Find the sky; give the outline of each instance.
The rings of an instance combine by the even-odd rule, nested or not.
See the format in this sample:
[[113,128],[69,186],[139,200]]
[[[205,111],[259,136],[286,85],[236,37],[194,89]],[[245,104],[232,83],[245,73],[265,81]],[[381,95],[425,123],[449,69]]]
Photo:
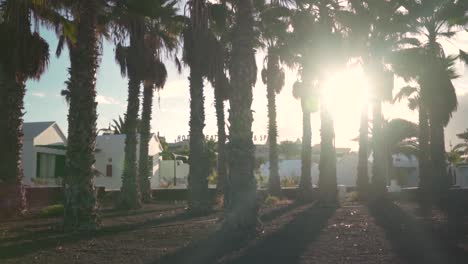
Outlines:
[[[68,79],[69,57],[66,49],[58,59],[54,54],[58,42],[54,33],[42,28],[40,33],[48,42],[51,53],[51,57],[47,72],[37,81],[27,81],[24,122],[55,121],[67,135],[67,120],[68,108],[64,98],[60,95],[60,91],[66,87],[64,82]],[[153,118],[151,122],[152,132],[158,132],[170,142],[176,141],[179,136],[188,135],[189,127],[189,103],[188,68],[184,68],[182,73],[178,73],[172,61],[167,61],[168,79],[164,89],[155,96],[153,104]],[[362,74],[351,71],[344,73],[337,73],[337,77],[329,81],[334,86],[328,96],[333,109],[335,124],[336,146],[356,148],[357,144],[352,139],[358,136],[360,111],[362,104]],[[114,44],[104,41],[102,48],[102,55],[97,77],[97,91],[98,113],[97,128],[107,128],[111,121],[125,114],[127,101],[127,79],[121,76],[119,68],[114,59]],[[296,72],[287,69],[285,85],[282,91],[277,97],[277,117],[279,136],[279,141],[288,140],[295,140],[302,137],[302,114],[300,104],[292,95],[292,86],[296,79]],[[459,107],[446,130],[446,144],[459,142],[454,135],[468,128],[467,118],[468,114],[468,68],[458,62],[457,69],[461,77],[454,82],[459,98]],[[258,144],[265,143],[259,136],[267,135],[267,109],[266,86],[262,83],[260,75],[264,53],[258,50],[257,55],[258,77],[253,91],[253,101],[252,108],[254,117],[253,130]],[[216,135],[216,118],[213,100],[214,94],[212,87],[205,81],[205,102],[206,124],[204,131],[205,135]],[[417,113],[407,109],[406,101],[393,105],[383,105],[385,118],[403,118],[417,122]],[[449,42],[444,42],[443,46],[447,54],[456,54],[460,48],[468,51],[468,32],[462,32]],[[319,131],[320,123],[318,113],[312,114],[312,144],[320,143]],[[396,80],[394,92],[404,85],[401,80]]]

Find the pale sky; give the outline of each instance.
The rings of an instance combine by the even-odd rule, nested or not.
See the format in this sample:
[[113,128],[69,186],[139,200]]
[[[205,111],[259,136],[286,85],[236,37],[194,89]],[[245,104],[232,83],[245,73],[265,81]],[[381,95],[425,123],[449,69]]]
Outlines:
[[[60,95],[60,91],[66,87],[64,83],[68,76],[67,69],[69,65],[68,51],[64,51],[61,58],[56,58],[53,54],[57,44],[57,40],[53,32],[42,29],[41,33],[49,43],[51,52],[51,57],[48,70],[42,77],[40,81],[28,81],[25,102],[25,122],[50,121],[57,121],[60,127],[67,133],[67,117],[68,109],[64,99]],[[181,74],[177,73],[172,62],[167,62],[169,77],[165,88],[154,98],[153,117],[151,124],[152,132],[158,132],[172,142],[180,135],[187,135],[189,130],[189,103],[188,68],[185,68]],[[97,79],[98,128],[106,128],[111,120],[125,113],[127,96],[127,79],[121,77],[119,69],[114,60],[114,45],[106,42],[103,46],[103,53]],[[355,147],[356,143],[350,140],[358,135],[360,109],[362,102],[358,85],[352,85],[361,82],[362,75],[352,73],[348,73],[340,80],[332,81],[335,85],[331,95],[335,118],[336,147]],[[295,140],[302,136],[302,118],[300,102],[292,97],[292,86],[296,79],[296,73],[288,69],[286,76],[285,86],[282,91],[277,97],[277,118],[279,134],[279,140]],[[454,116],[446,131],[447,145],[450,140],[455,142],[455,134],[463,131],[468,125],[465,120],[468,113],[468,72],[460,62],[458,66],[459,74],[463,76],[454,82],[459,96],[460,105],[459,110]],[[255,135],[267,135],[267,109],[266,86],[261,82],[260,74],[263,58],[263,52],[259,51],[257,55],[258,75],[257,82],[253,91],[254,98],[252,108],[254,115],[253,131]],[[217,130],[215,111],[213,101],[213,89],[206,82],[205,95],[206,126],[203,132],[208,135],[215,135]],[[406,107],[406,101],[394,106],[384,105],[384,115],[388,118],[399,117],[417,121],[417,113],[410,112]],[[444,43],[444,48],[448,54],[455,54],[459,52],[455,45],[468,51],[468,33],[464,32],[459,34],[451,43]],[[312,138],[313,144],[320,143],[319,133],[320,121],[317,113],[312,115]],[[396,82],[395,87],[403,86],[401,82]]]

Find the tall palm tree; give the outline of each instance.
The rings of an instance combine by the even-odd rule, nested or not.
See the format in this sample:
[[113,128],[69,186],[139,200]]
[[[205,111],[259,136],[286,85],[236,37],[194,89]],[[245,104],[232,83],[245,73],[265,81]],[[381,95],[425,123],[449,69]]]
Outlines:
[[206,0],[192,0],[187,3],[190,11],[190,17],[184,33],[184,61],[190,66],[190,74],[189,78],[190,86],[190,119],[189,123],[190,129],[189,133],[190,139],[190,154],[189,158],[190,168],[188,179],[189,191],[189,211],[195,214],[202,214],[207,212],[210,208],[210,203],[208,197],[208,183],[207,178],[209,174],[209,168],[207,160],[207,154],[205,138],[203,131],[205,124],[205,120],[203,84],[203,79],[206,74],[206,66],[205,59],[212,57],[207,53],[208,25],[208,17],[206,4]]
[[336,160],[335,139],[333,119],[332,115],[326,104],[322,101],[320,104],[321,134],[319,170],[319,180],[318,184],[319,190],[319,201],[322,206],[334,206],[337,202],[337,183]]
[[[297,88],[308,89],[315,101],[307,102],[317,108],[317,100],[322,99],[321,104],[321,154],[319,167],[320,171],[319,180],[319,197],[323,205],[332,205],[337,201],[336,156],[334,142],[334,129],[332,116],[324,100],[318,96],[326,88],[325,83],[329,75],[346,62],[343,57],[341,36],[342,26],[337,22],[335,13],[342,8],[339,1],[332,0],[306,1],[296,1],[297,8],[291,19],[292,34],[289,38],[290,46],[293,51],[295,63],[299,65],[302,81]],[[309,181],[310,160],[309,156],[310,136],[308,132],[310,125],[310,116],[304,117],[304,121],[303,166],[304,180]],[[300,193],[300,197],[304,195]]]
[[[424,48],[412,48],[400,51],[395,55],[393,66],[397,74],[410,81],[411,80],[416,82],[418,86],[406,86],[400,89],[394,100],[399,100],[402,98],[408,98],[408,107],[413,110],[418,109],[419,115],[419,147],[418,147],[420,163],[419,186],[421,189],[421,208],[427,213],[434,201],[438,201],[447,189],[450,183],[448,177],[437,179],[442,176],[433,172],[434,161],[432,151],[434,151],[432,145],[433,141],[432,126],[440,125],[445,126],[448,122],[457,105],[456,94],[450,80],[458,77],[454,68],[456,57],[443,55],[438,62],[437,70],[427,66],[427,57],[430,56]],[[440,112],[437,116],[444,115],[443,120],[439,123],[432,122],[430,116],[431,114],[430,107],[434,107],[431,103],[434,99],[429,98],[436,95],[443,98],[438,98],[439,103],[438,107]],[[431,94],[426,90],[432,87],[430,81],[435,82],[430,79],[436,76],[441,80],[445,80],[445,85],[439,84],[439,89],[443,90],[444,96],[440,90],[439,94]],[[444,148],[444,157],[442,161],[446,168],[445,147]]]
[[70,56],[71,65],[69,71],[70,76],[69,81],[70,99],[68,119],[68,143],[66,157],[67,174],[64,178],[65,196],[64,225],[66,229],[95,229],[98,225],[96,192],[93,184],[94,172],[92,167],[95,162],[94,158],[96,134],[96,121],[97,117],[96,108],[96,72],[98,67],[99,57],[97,22],[98,13],[105,11],[104,1],[82,0],[73,2],[72,9],[74,14],[79,20],[76,25],[76,40],[72,48],[74,56]]
[[359,134],[359,145],[358,156],[357,177],[356,186],[358,191],[362,198],[365,198],[367,194],[369,186],[368,163],[368,141],[369,143],[368,132],[369,129],[368,124],[369,121],[368,116],[368,107],[367,102],[361,111]]
[[303,82],[297,81],[293,87],[293,96],[301,101],[302,114],[303,120],[303,134],[302,141],[301,164],[301,175],[299,185],[298,195],[296,199],[300,201],[305,201],[310,200],[312,193],[312,181],[311,172],[312,152],[311,139],[312,135],[311,126],[311,113],[316,112],[318,103],[317,101],[316,88],[305,84],[310,82]]
[[268,4],[266,2],[260,6],[259,24],[261,35],[261,40],[265,43],[267,52],[264,61],[264,66],[262,72],[262,81],[267,87],[268,113],[268,132],[269,154],[269,176],[268,189],[270,194],[276,196],[281,196],[281,189],[278,160],[278,147],[277,140],[278,134],[276,116],[276,94],[280,93],[284,85],[285,79],[284,69],[281,64],[280,59],[281,51],[278,50],[285,44],[285,38],[287,35],[287,30],[289,25],[288,20],[290,14],[287,6],[291,1],[270,0]]
[[139,159],[139,184],[143,202],[147,202],[151,200],[151,188],[148,176],[150,170],[148,156],[148,147],[150,136],[150,124],[152,112],[152,105],[154,90],[159,90],[164,87],[167,76],[167,71],[161,56],[164,52],[171,54],[177,49],[178,43],[178,37],[181,32],[183,19],[176,15],[177,9],[176,7],[177,1],[171,0],[158,1],[156,9],[160,10],[157,14],[153,14],[151,18],[153,20],[149,26],[148,32],[145,33],[145,60],[146,70],[143,76],[143,99],[141,119]]
[[145,53],[145,36],[148,26],[148,22],[155,13],[161,10],[162,6],[157,6],[158,3],[151,0],[139,1],[130,1],[120,0],[115,3],[114,11],[115,23],[117,27],[116,34],[117,38],[120,42],[128,36],[129,42],[129,46],[124,46],[120,43],[117,45],[115,57],[117,62],[120,66],[122,75],[128,76],[128,90],[127,109],[125,117],[125,127],[126,131],[125,146],[124,150],[125,154],[125,160],[124,169],[122,175],[122,183],[119,207],[132,209],[141,207],[141,196],[139,184],[137,160],[137,123],[139,108],[139,99],[142,81],[144,80],[144,72],[148,66],[144,61],[148,58]]
[[233,2],[235,13],[235,19],[232,38],[232,47],[229,74],[231,78],[230,108],[229,115],[230,128],[228,149],[229,153],[229,172],[228,176],[230,201],[226,209],[225,227],[232,230],[240,231],[241,235],[249,235],[254,233],[256,229],[258,208],[256,192],[257,188],[254,173],[254,148],[252,136],[252,127],[253,117],[251,108],[252,102],[252,88],[256,81],[257,69],[255,59],[255,52],[254,48],[256,39],[254,29],[254,8],[252,0],[237,0]]
[[[420,99],[420,87],[408,86],[403,86],[397,93],[394,98],[394,102],[402,100],[403,98],[407,98],[408,102],[408,108],[411,110],[418,110],[418,120],[419,126],[417,155],[418,157],[419,179],[419,186],[422,195],[419,197],[422,208],[427,212],[431,197],[431,186],[433,182],[431,170],[429,147],[429,123],[427,110],[426,108]],[[413,78],[414,79],[418,75],[412,75],[412,70],[407,69],[408,65],[400,65],[394,63],[393,66],[395,73],[409,81]],[[400,51],[400,56],[406,56],[407,51]],[[417,61],[413,61],[411,64],[415,63]],[[412,65],[418,68],[420,66]]]
[[296,200],[303,202],[310,200],[312,194],[311,161],[312,150],[311,141],[312,136],[310,114],[318,110],[317,109],[316,88],[311,75],[315,73],[311,70],[309,56],[313,37],[310,31],[310,27],[306,26],[315,23],[315,19],[305,3],[301,5],[297,0],[296,2],[297,8],[293,13],[291,19],[291,25],[293,30],[288,39],[288,45],[290,48],[292,55],[287,57],[292,58],[292,62],[298,67],[298,72],[301,79],[295,82],[293,86],[293,96],[301,101],[303,133],[302,139],[301,162],[301,175],[299,184],[299,188]]
[[451,80],[454,77],[450,68],[451,65],[446,63],[447,58],[439,41],[442,39],[451,39],[457,32],[461,30],[460,26],[468,24],[466,18],[466,12],[468,8],[466,1],[447,0],[445,1],[434,1],[410,2],[405,6],[408,10],[410,15],[415,17],[416,33],[424,39],[414,43],[423,50],[425,66],[419,81],[421,92],[420,98],[427,110],[429,120],[430,140],[429,150],[431,159],[431,166],[432,178],[434,182],[433,194],[440,203],[446,198],[446,194],[450,185],[450,180],[447,174],[447,163],[445,154],[444,128],[448,123],[452,114],[457,109],[457,100],[455,90]]
[[[372,168],[372,192],[377,198],[386,193],[387,174],[386,176],[388,162],[385,157],[384,139],[382,135],[382,102],[391,100],[391,96],[393,87],[393,76],[390,71],[386,68],[388,57],[395,48],[402,43],[402,38],[403,34],[409,31],[409,21],[404,9],[401,8],[401,1],[396,0],[384,1],[361,1],[353,0],[349,2],[353,14],[340,17],[341,19],[347,18],[346,24],[351,28],[354,47],[363,62],[363,67],[368,79],[371,90],[371,97],[374,135],[372,139],[374,160]],[[360,165],[367,161],[361,160]]]
[[[229,48],[230,44],[229,39],[230,29],[232,17],[232,11],[226,1],[222,1],[219,3],[208,3],[207,5],[209,16],[210,50],[213,55],[208,62],[208,70],[207,77],[214,89],[214,95],[217,124],[217,187],[217,192],[225,194],[227,171],[227,160],[226,141],[227,137],[225,127],[225,108],[224,103],[229,97],[230,84],[226,73],[229,61]],[[229,204],[229,198],[227,194],[224,197],[224,205]]]
[[37,31],[31,33],[31,13],[36,9],[45,7],[33,1],[9,1],[0,2],[0,35],[7,36],[8,40],[1,43],[0,60],[0,142],[1,146],[0,155],[0,169],[2,173],[0,180],[6,187],[6,191],[10,193],[7,203],[14,212],[22,214],[26,209],[26,200],[24,188],[22,184],[23,172],[21,161],[23,110],[27,79],[39,79],[46,68],[49,60],[49,46],[40,36]]

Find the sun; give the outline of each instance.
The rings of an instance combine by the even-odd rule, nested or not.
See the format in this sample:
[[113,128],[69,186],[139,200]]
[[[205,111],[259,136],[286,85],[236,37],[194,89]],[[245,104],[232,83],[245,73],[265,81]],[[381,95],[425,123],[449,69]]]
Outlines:
[[325,104],[328,106],[334,118],[336,137],[337,138],[341,138],[344,142],[337,142],[337,144],[343,143],[344,144],[348,143],[358,135],[360,116],[364,106],[368,105],[369,95],[369,89],[367,80],[362,67],[357,66],[353,66],[344,71],[338,72],[330,76],[326,81],[322,89]]

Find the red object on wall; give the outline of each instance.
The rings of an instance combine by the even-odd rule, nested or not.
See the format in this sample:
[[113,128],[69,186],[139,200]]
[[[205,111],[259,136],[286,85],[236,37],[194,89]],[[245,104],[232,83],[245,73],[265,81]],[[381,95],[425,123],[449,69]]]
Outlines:
[[107,164],[106,169],[106,176],[111,177],[112,177],[112,164]]

